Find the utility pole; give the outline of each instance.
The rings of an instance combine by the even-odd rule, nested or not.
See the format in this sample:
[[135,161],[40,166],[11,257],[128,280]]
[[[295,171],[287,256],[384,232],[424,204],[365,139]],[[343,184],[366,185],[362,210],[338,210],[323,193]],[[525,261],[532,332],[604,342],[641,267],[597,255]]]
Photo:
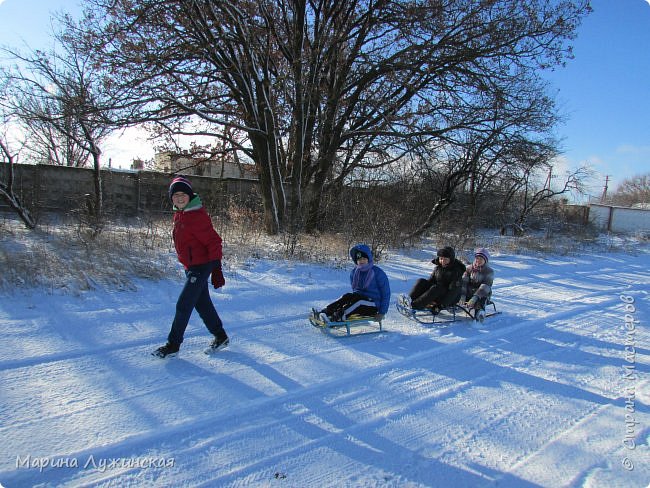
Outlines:
[[554,168],[550,167],[549,170],[546,181],[544,185],[544,189],[546,189],[550,190],[551,188],[552,170]]
[[605,185],[604,188],[601,198],[601,203],[605,203],[607,195],[609,178],[610,175],[606,175]]

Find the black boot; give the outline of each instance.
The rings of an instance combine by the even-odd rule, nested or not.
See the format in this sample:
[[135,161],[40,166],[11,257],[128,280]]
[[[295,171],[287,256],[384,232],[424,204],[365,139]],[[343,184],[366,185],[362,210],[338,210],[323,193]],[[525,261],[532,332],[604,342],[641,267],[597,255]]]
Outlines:
[[216,352],[228,346],[229,344],[229,339],[226,333],[222,329],[222,331],[219,335],[215,337],[211,343],[206,351],[208,353]]
[[176,356],[179,350],[180,346],[177,344],[173,344],[168,342],[168,343],[160,347],[151,354],[160,358],[172,357]]

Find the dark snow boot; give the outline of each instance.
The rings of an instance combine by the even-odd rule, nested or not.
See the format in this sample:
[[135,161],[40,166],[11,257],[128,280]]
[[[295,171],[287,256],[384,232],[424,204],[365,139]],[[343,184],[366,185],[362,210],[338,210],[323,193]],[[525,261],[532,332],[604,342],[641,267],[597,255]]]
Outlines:
[[209,346],[205,351],[206,354],[211,354],[223,349],[229,345],[229,338],[224,333],[223,337],[215,337]]
[[486,315],[484,310],[480,309],[475,311],[475,320],[476,320],[481,323],[483,323],[485,319]]
[[152,354],[153,355],[160,358],[173,357],[177,355],[180,345],[176,344],[169,343],[169,342],[163,346],[162,346],[155,350]]
[[320,313],[316,308],[312,307],[311,310],[311,315],[314,319],[318,320],[320,317]]

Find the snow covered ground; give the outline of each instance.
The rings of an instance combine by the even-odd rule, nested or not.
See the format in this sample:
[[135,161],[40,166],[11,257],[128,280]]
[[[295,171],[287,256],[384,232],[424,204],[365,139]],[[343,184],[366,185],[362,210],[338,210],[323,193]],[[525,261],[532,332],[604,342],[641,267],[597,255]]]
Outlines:
[[[494,298],[502,314],[488,319],[481,329],[466,321],[444,328],[426,327],[403,318],[392,307],[385,321],[385,333],[345,338],[332,338],[311,326],[305,318],[311,305],[324,305],[346,291],[348,270],[281,261],[251,260],[227,273],[227,286],[213,296],[232,340],[230,347],[212,358],[202,353],[210,338],[197,317],[193,315],[180,357],[163,361],[149,355],[166,337],[181,281],[138,282],[136,291],[91,290],[72,296],[41,289],[0,294],[0,484],[7,488],[41,486],[125,486],[432,487],[531,486],[646,487],[650,481],[650,334],[650,254],[640,249],[635,255],[620,252],[571,256],[496,255],[491,262],[497,273]],[[393,299],[409,289],[415,278],[429,275],[432,247],[405,254],[391,254],[381,265],[391,280]]]

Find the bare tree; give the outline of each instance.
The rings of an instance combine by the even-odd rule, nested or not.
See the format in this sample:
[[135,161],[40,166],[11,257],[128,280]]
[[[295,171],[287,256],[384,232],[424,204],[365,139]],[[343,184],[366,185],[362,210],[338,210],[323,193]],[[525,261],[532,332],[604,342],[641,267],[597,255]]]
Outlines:
[[[398,160],[428,137],[436,148],[442,142],[454,144],[466,140],[468,131],[484,131],[494,112],[483,107],[497,107],[506,124],[513,124],[513,114],[523,112],[529,118],[520,124],[530,128],[532,117],[552,118],[553,107],[546,102],[540,103],[539,84],[535,69],[557,64],[571,51],[561,42],[572,37],[576,23],[589,9],[588,4],[567,2],[558,7],[545,2],[521,2],[499,1],[468,4],[464,2],[322,2],[313,3],[291,2],[299,12],[288,20],[272,23],[286,28],[286,33],[276,36],[294,49],[281,50],[294,70],[288,84],[295,91],[284,96],[294,107],[292,123],[301,129],[299,134],[291,133],[290,140],[302,142],[289,147],[289,154],[302,155],[289,166],[300,171],[300,181],[310,182],[307,223],[308,230],[317,223],[322,190],[329,177],[339,184],[358,168],[380,167]],[[446,184],[453,189],[461,179],[459,174],[450,176]]]
[[[573,36],[578,22],[589,10],[589,1],[499,0],[480,2],[430,0],[423,2],[404,0],[236,0],[228,3],[205,0],[90,0],[86,18],[78,25],[80,42],[94,53],[96,64],[112,74],[111,83],[130,87],[141,111],[131,121],[153,121],[173,133],[189,117],[198,117],[207,124],[192,132],[227,141],[223,147],[255,162],[261,182],[267,232],[276,232],[303,216],[308,231],[319,225],[321,195],[328,185],[341,185],[357,170],[390,165],[423,144],[455,146],[469,140],[469,132],[483,132],[497,105],[505,115],[517,112],[528,98],[537,99],[537,69],[559,65],[571,52],[565,42]],[[246,141],[228,135],[246,135]]]
[[[571,192],[584,194],[585,186],[592,175],[592,171],[587,165],[571,171],[560,177],[559,184],[553,184],[553,164],[549,161],[553,160],[546,152],[550,148],[540,148],[536,151],[528,145],[526,155],[518,156],[525,164],[512,168],[508,176],[501,179],[502,184],[508,185],[502,203],[502,209],[500,213],[505,220],[502,228],[512,227],[517,234],[523,233],[526,220],[537,207],[561,195]],[[508,213],[507,208],[513,210]]]
[[82,147],[77,144],[74,139],[70,138],[67,134],[74,131],[74,122],[68,114],[67,120],[63,122],[67,127],[65,131],[60,131],[46,121],[35,119],[24,119],[19,123],[26,135],[25,158],[40,164],[45,164],[75,167],[85,167],[91,163],[90,154]]
[[2,136],[0,139],[0,162],[6,164],[6,175],[0,182],[0,197],[13,209],[28,229],[34,229],[36,226],[36,221],[29,210],[24,204],[14,190],[14,167],[16,155],[11,149],[6,137]]
[[623,182],[619,184],[615,192],[611,197],[612,204],[623,205],[629,206],[642,203],[646,204],[650,204],[650,173],[637,175],[630,178],[626,178]]
[[[4,70],[4,77],[10,82],[8,97],[3,103],[32,134],[40,133],[42,138],[49,139],[47,145],[66,140],[67,154],[62,155],[68,165],[76,166],[86,158],[92,159],[94,179],[94,195],[84,203],[91,219],[90,224],[98,232],[100,228],[103,211],[103,199],[101,177],[101,143],[113,128],[106,115],[110,109],[106,104],[108,95],[88,58],[82,55],[75,45],[67,42],[65,36],[59,37],[61,53],[54,49],[49,52],[37,51],[24,55],[14,50],[7,51],[19,62],[13,68]],[[56,149],[48,154],[52,156],[57,153],[56,159],[62,156]]]
[[451,131],[443,138],[427,137],[426,142],[412,151],[416,156],[414,163],[415,176],[423,181],[430,191],[421,198],[424,218],[410,234],[410,238],[421,235],[432,227],[455,201],[458,193],[463,192],[468,198],[464,214],[466,226],[473,227],[473,219],[480,197],[492,188],[500,186],[505,175],[519,175],[531,162],[523,148],[533,148],[538,156],[535,164],[542,164],[556,155],[557,142],[548,134],[558,119],[551,99],[546,96],[542,87],[530,89],[534,80],[527,79],[513,83],[507,98],[486,100],[486,108],[474,108],[473,124]]
[[[28,228],[33,229],[36,227],[36,220],[30,211],[16,192],[14,187],[16,158],[19,152],[12,150],[7,134],[13,124],[12,117],[3,103],[0,103],[0,116],[1,120],[0,129],[0,162],[5,165],[2,172],[2,178],[0,178],[0,196],[19,217]],[[4,101],[7,97],[7,93],[9,85],[9,80],[0,80],[0,99]]]

